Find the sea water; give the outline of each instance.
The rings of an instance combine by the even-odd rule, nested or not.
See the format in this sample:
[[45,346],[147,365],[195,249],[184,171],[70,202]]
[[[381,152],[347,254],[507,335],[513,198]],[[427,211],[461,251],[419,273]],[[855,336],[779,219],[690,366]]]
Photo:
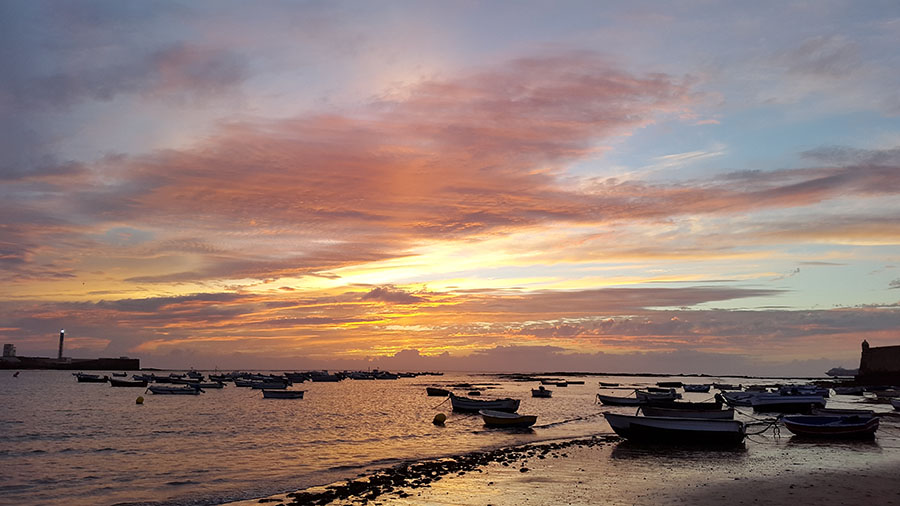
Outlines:
[[[265,496],[354,477],[367,470],[413,460],[426,459],[525,443],[612,433],[602,416],[603,411],[633,412],[633,408],[600,407],[595,400],[599,381],[623,383],[623,390],[605,392],[626,396],[630,388],[652,385],[667,378],[579,376],[586,384],[564,387],[548,386],[554,393],[551,399],[532,398],[530,390],[539,384],[499,375],[450,374],[391,380],[346,380],[336,383],[302,383],[291,388],[306,390],[304,399],[264,399],[261,392],[227,383],[224,389],[209,389],[197,396],[155,395],[140,388],[113,388],[106,384],[80,383],[67,371],[23,371],[15,378],[12,371],[0,371],[0,504],[61,505],[136,503],[208,505]],[[521,399],[520,413],[538,415],[538,422],[532,430],[488,430],[478,415],[455,414],[445,398],[426,396],[425,386],[445,387],[463,396],[471,388],[451,386],[464,383],[478,385],[484,399],[508,397]],[[442,427],[431,423],[438,412],[449,416]],[[688,394],[689,400],[706,400],[712,394]],[[722,378],[724,382],[737,383],[741,380]],[[135,403],[138,396],[145,397],[142,404]]]

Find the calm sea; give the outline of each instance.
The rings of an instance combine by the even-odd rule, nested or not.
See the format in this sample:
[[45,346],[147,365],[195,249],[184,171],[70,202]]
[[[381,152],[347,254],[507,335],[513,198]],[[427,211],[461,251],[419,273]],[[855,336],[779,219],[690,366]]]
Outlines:
[[[23,371],[14,379],[12,371],[0,372],[0,504],[105,505],[120,503],[156,503],[178,505],[207,505],[259,497],[330,482],[407,460],[432,458],[521,443],[611,433],[595,400],[599,380],[631,385],[652,385],[666,378],[616,377],[580,377],[586,384],[552,388],[552,399],[534,399],[529,394],[539,383],[512,381],[501,376],[450,374],[393,380],[347,380],[337,383],[304,383],[293,388],[307,390],[304,400],[263,399],[260,391],[228,385],[222,390],[210,389],[198,396],[152,395],[139,388],[113,388],[106,384],[78,383],[69,371]],[[459,383],[482,385],[482,398],[511,397],[521,399],[520,413],[539,415],[534,431],[518,432],[485,429],[479,416],[454,414],[443,398],[426,396],[425,386],[446,386]],[[445,427],[438,427],[431,423],[437,412],[449,415]],[[706,400],[710,394],[690,394],[692,400]],[[723,382],[740,383],[739,379],[720,378]],[[134,402],[139,395],[146,399],[141,406]],[[463,395],[468,388],[454,388]]]

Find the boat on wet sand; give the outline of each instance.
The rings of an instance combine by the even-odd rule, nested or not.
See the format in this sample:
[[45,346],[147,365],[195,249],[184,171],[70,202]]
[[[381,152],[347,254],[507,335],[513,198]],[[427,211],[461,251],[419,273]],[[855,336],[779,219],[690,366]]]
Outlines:
[[791,395],[761,394],[752,398],[750,402],[755,412],[801,413],[810,413],[813,408],[825,408],[826,401],[824,397],[815,395]]
[[203,390],[190,385],[178,386],[164,386],[152,385],[147,388],[147,390],[154,394],[177,395],[198,395],[203,392]]
[[821,438],[868,438],[873,437],[879,426],[879,418],[875,416],[866,416],[852,415],[848,416],[836,415],[795,415],[793,416],[784,416],[782,420],[788,430],[797,436]]
[[891,402],[892,407],[896,410],[900,410],[900,399],[892,399]]
[[645,401],[634,397],[611,396],[597,393],[596,396],[599,401],[604,405],[617,406],[639,406],[645,404]]
[[730,420],[650,416],[625,415],[612,413],[604,413],[605,418],[616,434],[633,441],[639,441],[682,444],[683,443],[697,444],[736,445],[742,443],[746,432],[745,424],[741,421]]
[[94,374],[89,374],[80,372],[72,374],[77,378],[77,382],[84,383],[107,383],[107,377]]
[[683,384],[683,388],[685,392],[695,392],[704,393],[709,392],[710,388],[710,384]]
[[426,387],[426,392],[428,396],[438,396],[445,397],[449,395],[450,391],[442,388],[434,387]]
[[532,397],[537,398],[551,398],[552,394],[551,390],[547,389],[543,386],[539,386],[539,389],[531,389]]
[[645,405],[639,408],[644,415],[649,416],[656,416],[686,418],[721,419],[728,420],[734,419],[734,408],[720,409],[685,409],[668,407],[662,404],[656,405]]
[[465,397],[461,397],[451,393],[450,396],[452,410],[458,412],[467,412],[476,413],[482,410],[486,410],[510,412],[517,412],[520,402],[518,399],[505,398],[503,399],[489,400],[472,399]]
[[534,415],[523,415],[516,413],[511,413],[502,411],[488,410],[479,410],[479,413],[482,417],[486,426],[493,427],[529,427],[535,424],[537,417]]
[[302,399],[305,391],[301,390],[276,390],[262,389],[263,398],[282,399]]

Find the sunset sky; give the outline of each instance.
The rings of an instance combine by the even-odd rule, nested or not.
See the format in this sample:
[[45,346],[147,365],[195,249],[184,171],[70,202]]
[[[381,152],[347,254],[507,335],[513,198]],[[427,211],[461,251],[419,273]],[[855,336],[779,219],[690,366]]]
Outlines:
[[138,356],[146,367],[201,368],[472,370],[655,372],[820,375],[833,366],[857,367],[862,339],[877,347],[900,342],[900,3],[871,1],[675,2],[387,1],[309,2],[68,2],[6,1],[0,7],[0,342],[15,344],[20,355],[55,356],[58,331],[66,328],[66,356]]

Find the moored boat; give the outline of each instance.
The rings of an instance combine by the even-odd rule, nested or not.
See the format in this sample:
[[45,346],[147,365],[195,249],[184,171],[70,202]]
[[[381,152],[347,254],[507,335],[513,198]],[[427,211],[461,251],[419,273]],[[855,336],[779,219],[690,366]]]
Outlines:
[[813,395],[792,395],[760,394],[752,398],[750,402],[755,412],[801,413],[810,413],[813,408],[824,408],[826,403],[824,397]]
[[147,390],[154,394],[177,395],[198,395],[203,392],[203,390],[190,385],[178,386],[168,386],[152,385],[147,388]]
[[665,391],[657,392],[637,390],[635,392],[636,397],[641,400],[646,402],[657,401],[673,401],[682,396],[671,389],[669,390]]
[[618,387],[619,385],[619,383],[607,382],[601,382],[603,381],[599,382],[599,385],[603,387]]
[[551,398],[552,391],[548,389],[541,385],[538,389],[531,389],[532,397],[539,398]]
[[640,406],[646,402],[635,397],[612,396],[597,393],[596,396],[599,401],[604,405],[617,406]]
[[711,385],[707,384],[683,384],[683,388],[685,392],[695,392],[704,393],[709,392]]
[[147,387],[148,383],[146,380],[129,380],[113,378],[109,378],[109,382],[111,387]]
[[77,380],[77,382],[86,383],[106,383],[108,379],[106,376],[102,376],[95,374],[90,374],[84,373],[78,372],[80,373],[73,373]]
[[286,399],[302,399],[305,391],[301,390],[276,390],[262,389],[263,398]]
[[853,415],[849,416],[835,415],[797,415],[783,417],[782,420],[788,430],[798,436],[822,438],[866,438],[873,437],[879,426],[879,418],[875,416],[865,416]]
[[426,387],[426,391],[428,396],[438,396],[445,397],[450,395],[450,391],[442,388],[434,387]]
[[453,411],[462,412],[469,412],[476,413],[481,410],[487,410],[511,412],[517,412],[520,402],[520,400],[508,398],[492,400],[486,400],[472,399],[455,395],[451,393],[450,398]]
[[658,405],[645,405],[640,408],[644,415],[649,416],[675,417],[682,418],[691,418],[720,419],[729,420],[734,418],[734,408],[720,409],[688,409],[672,408],[664,404]]
[[535,424],[537,419],[537,415],[523,415],[516,413],[512,413],[501,411],[483,409],[478,411],[482,417],[486,426],[493,427],[529,427]]
[[743,442],[746,431],[744,423],[736,420],[727,420],[627,415],[611,413],[603,413],[611,428],[619,435],[633,441],[646,441],[670,443],[690,443],[736,445]]

